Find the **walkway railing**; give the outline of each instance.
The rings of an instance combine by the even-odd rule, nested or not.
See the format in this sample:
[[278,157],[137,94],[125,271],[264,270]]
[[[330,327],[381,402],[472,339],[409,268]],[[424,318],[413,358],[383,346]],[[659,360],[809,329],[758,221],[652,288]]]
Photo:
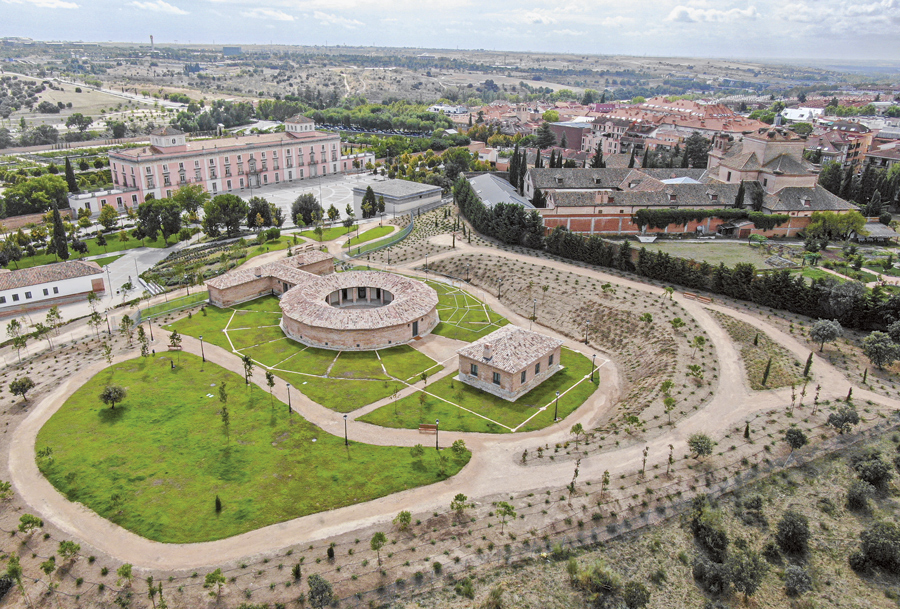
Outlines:
[[405,239],[414,229],[414,216],[410,212],[410,219],[408,225],[400,231],[386,239],[362,244],[358,247],[347,251],[350,257],[354,258],[389,247]]

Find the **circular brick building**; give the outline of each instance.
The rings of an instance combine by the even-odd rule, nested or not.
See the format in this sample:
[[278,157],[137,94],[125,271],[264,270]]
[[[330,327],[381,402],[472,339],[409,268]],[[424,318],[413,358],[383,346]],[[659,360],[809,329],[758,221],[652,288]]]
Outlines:
[[320,276],[310,275],[285,292],[280,303],[283,314],[281,327],[287,336],[309,346],[337,350],[375,350],[406,343],[417,337],[429,334],[439,321],[436,308],[438,303],[437,293],[423,282],[390,273],[367,271],[353,271]]

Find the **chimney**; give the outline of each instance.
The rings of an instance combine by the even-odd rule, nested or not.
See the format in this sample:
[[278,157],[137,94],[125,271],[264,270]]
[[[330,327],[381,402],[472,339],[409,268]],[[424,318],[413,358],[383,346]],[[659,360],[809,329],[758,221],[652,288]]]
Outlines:
[[487,361],[491,359],[492,357],[492,345],[488,343],[487,342],[484,346],[483,359]]

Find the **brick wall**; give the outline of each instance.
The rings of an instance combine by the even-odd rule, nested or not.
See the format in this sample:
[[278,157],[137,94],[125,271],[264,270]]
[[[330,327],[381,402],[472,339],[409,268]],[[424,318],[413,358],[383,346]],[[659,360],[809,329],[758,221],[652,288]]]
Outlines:
[[[286,316],[282,316],[282,329],[288,337],[306,345],[323,349],[357,351],[380,349],[407,343],[414,339],[412,332],[412,321],[394,326],[364,330],[340,330],[310,326]],[[419,336],[427,336],[440,321],[435,307],[423,317],[419,318]]]
[[[560,365],[561,347],[557,347],[552,353],[554,363],[552,367],[548,365],[550,353],[540,358],[541,371],[535,376],[533,363],[524,368],[526,372],[526,383],[521,382],[521,369],[514,373],[498,370],[489,364],[460,355],[459,360],[459,380],[488,393],[495,395],[509,401],[514,401],[540,384],[561,369]],[[493,372],[498,372],[500,376],[500,385],[493,383]],[[472,364],[478,365],[478,375],[474,376],[470,374]]]

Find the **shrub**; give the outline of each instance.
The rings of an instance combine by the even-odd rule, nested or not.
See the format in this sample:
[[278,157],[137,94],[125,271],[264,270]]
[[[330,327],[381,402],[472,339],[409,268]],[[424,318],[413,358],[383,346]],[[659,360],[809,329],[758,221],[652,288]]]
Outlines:
[[474,599],[475,594],[474,585],[470,578],[466,577],[457,583],[454,588],[456,594],[462,597],[470,599]]
[[883,488],[890,481],[893,476],[890,465],[879,450],[868,450],[850,460],[859,478],[865,482],[876,488]]
[[729,571],[725,565],[714,562],[702,555],[697,555],[694,559],[692,571],[693,576],[702,589],[711,594],[716,595],[723,594],[729,589],[731,582]]
[[786,511],[777,525],[776,539],[781,550],[788,554],[802,554],[806,553],[808,547],[809,533],[809,528],[808,519],[803,515],[791,510]]
[[711,508],[705,495],[694,499],[691,517],[691,529],[696,539],[704,548],[711,559],[717,563],[724,562],[729,541],[727,534],[721,522],[721,513]]
[[785,571],[785,585],[786,593],[790,596],[799,596],[812,589],[812,581],[809,575],[803,568],[796,566],[789,566]]
[[647,605],[650,599],[650,592],[643,583],[635,581],[629,581],[624,585],[622,596],[628,609],[638,609]]
[[[890,573],[896,573],[900,568],[900,527],[893,523],[879,522],[861,533],[861,539],[860,552],[865,562],[875,567],[879,567]],[[856,570],[866,570],[858,569],[851,561],[851,566]],[[864,564],[860,559],[856,559],[858,564]]]
[[265,230],[266,238],[271,241],[280,238],[281,234],[280,228],[275,227]]
[[866,482],[861,480],[857,480],[852,483],[848,489],[847,494],[847,507],[852,510],[859,511],[867,510],[869,506],[869,498],[874,494],[875,488]]
[[192,235],[190,229],[186,228],[182,228],[178,234],[178,241],[185,241],[191,238]]

